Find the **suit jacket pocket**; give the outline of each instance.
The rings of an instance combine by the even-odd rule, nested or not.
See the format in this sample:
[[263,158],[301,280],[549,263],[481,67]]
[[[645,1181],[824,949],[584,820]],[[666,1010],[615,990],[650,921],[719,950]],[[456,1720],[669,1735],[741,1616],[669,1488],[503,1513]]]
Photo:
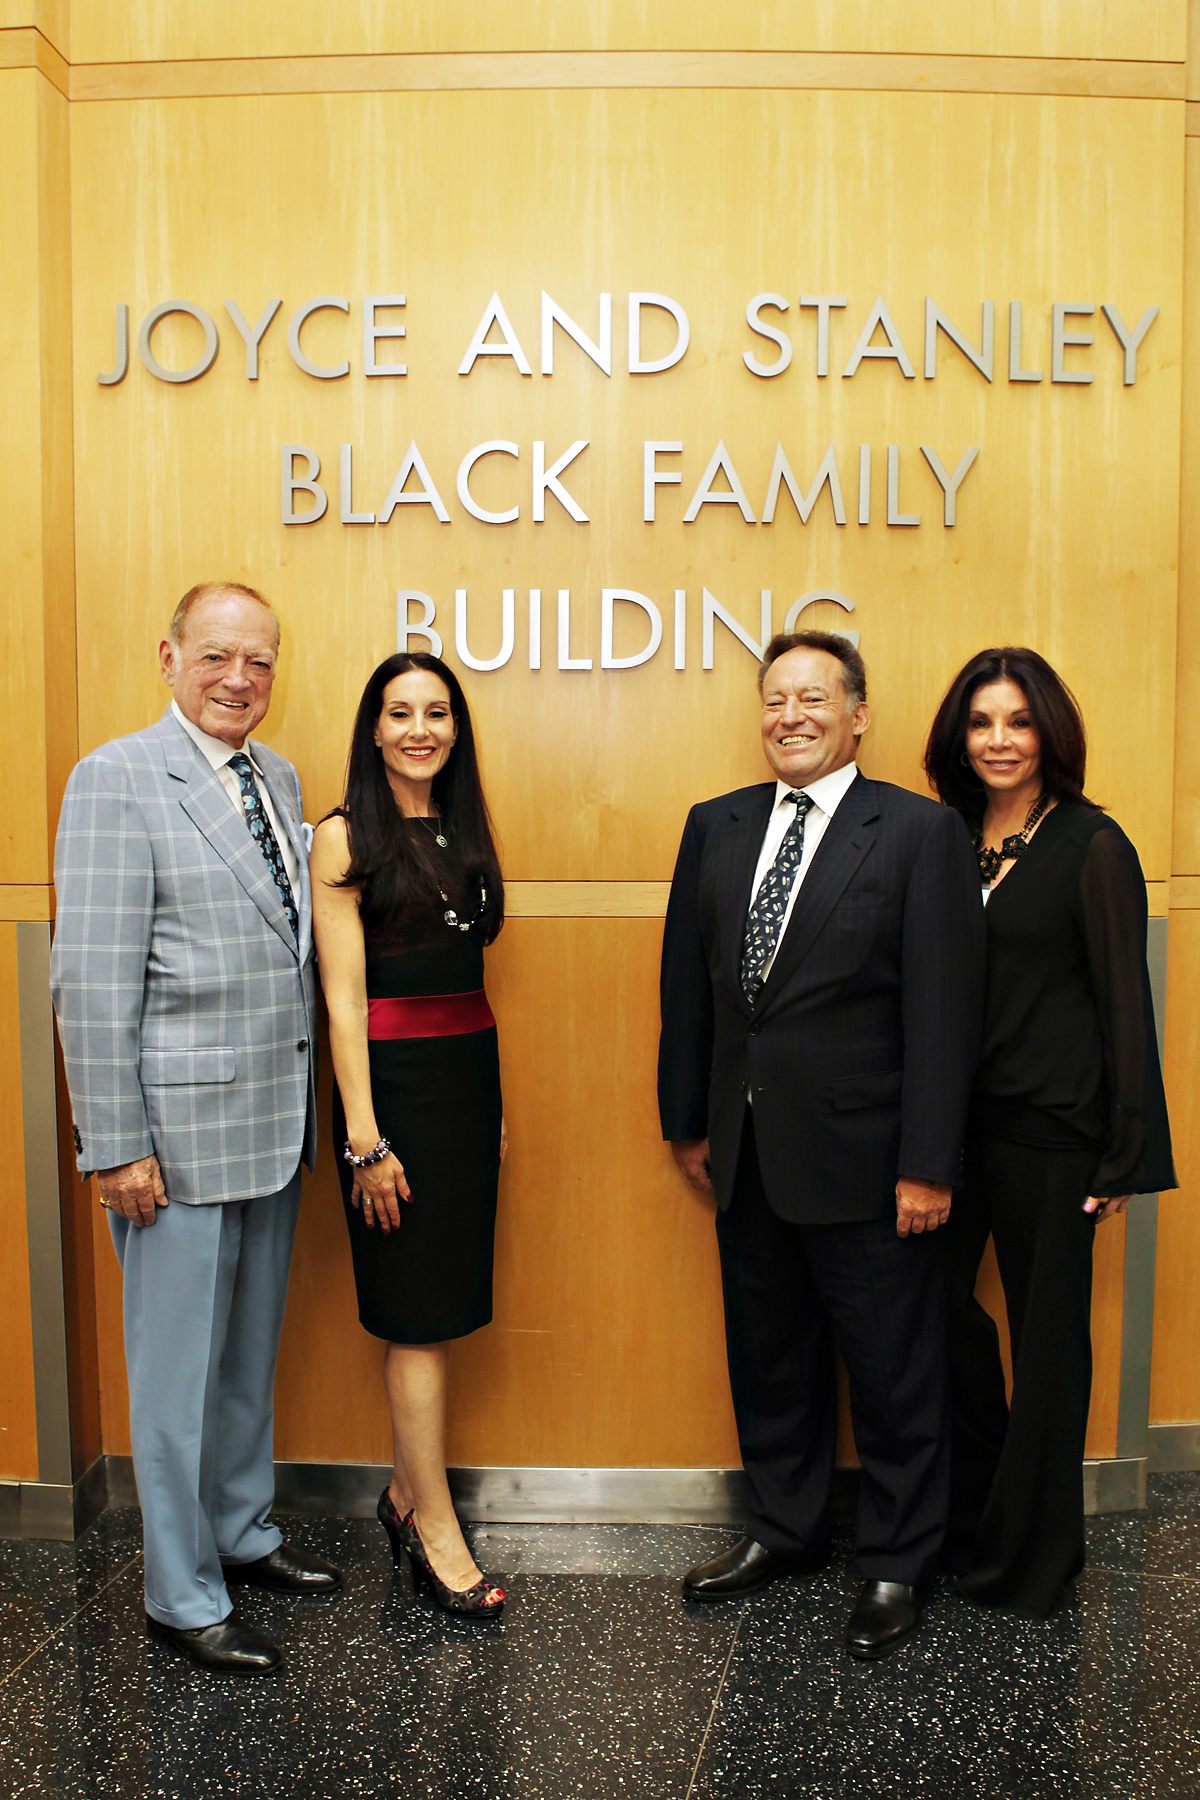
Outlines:
[[236,1062],[234,1047],[204,1047],[191,1049],[142,1049],[139,1071],[142,1087],[150,1087],[228,1083],[234,1080]]
[[866,1072],[838,1079],[831,1084],[830,1092],[834,1109],[841,1111],[898,1103],[902,1085],[902,1070],[879,1072]]

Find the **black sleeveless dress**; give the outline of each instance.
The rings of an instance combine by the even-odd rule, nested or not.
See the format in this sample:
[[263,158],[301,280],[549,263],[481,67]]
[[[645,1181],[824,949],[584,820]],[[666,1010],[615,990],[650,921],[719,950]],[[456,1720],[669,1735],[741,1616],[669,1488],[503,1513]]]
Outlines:
[[[361,1209],[351,1205],[352,1169],[342,1156],[347,1134],[342,1100],[334,1086],[333,1132],[351,1247],[361,1324],[371,1335],[400,1344],[425,1344],[463,1337],[492,1319],[492,1273],[502,1111],[496,1027],[484,994],[483,933],[478,924],[465,931],[446,925],[443,902],[413,907],[366,938],[366,984],[371,1016],[368,1033],[372,1094],[378,1127],[401,1162],[414,1200],[400,1205],[401,1225],[389,1233],[364,1224]],[[448,862],[443,883],[460,920],[470,919],[479,905],[479,891],[465,892]]]

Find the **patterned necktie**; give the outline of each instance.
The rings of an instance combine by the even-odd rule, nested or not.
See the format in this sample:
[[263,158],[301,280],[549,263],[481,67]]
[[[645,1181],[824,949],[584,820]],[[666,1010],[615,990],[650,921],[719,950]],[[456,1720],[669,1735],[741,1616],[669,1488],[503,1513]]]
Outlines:
[[237,774],[241,788],[243,809],[250,831],[271,871],[282,904],[298,943],[299,937],[299,918],[293,894],[277,839],[265,810],[249,757],[242,751],[230,758],[228,766]]
[[815,803],[807,794],[794,791],[785,797],[795,803],[796,814],[780,844],[773,862],[765,873],[747,918],[740,973],[743,990],[753,1005],[766,982],[765,972],[776,950],[788,901],[803,854],[806,815]]

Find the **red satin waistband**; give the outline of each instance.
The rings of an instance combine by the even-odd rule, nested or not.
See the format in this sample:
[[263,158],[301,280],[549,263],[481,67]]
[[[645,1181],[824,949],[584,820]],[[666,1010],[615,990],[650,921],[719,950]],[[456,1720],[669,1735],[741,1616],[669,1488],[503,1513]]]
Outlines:
[[436,1037],[477,1032],[493,1027],[495,1022],[484,989],[456,994],[369,999],[368,1040],[389,1040]]

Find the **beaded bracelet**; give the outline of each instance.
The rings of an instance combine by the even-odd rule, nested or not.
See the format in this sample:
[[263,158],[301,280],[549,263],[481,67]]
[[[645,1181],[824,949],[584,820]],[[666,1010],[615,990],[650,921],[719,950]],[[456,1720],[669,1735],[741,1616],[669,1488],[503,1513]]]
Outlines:
[[358,1169],[369,1167],[382,1162],[390,1152],[390,1145],[387,1139],[381,1138],[374,1149],[362,1155],[355,1155],[352,1151],[349,1141],[346,1142],[343,1154],[345,1160]]

